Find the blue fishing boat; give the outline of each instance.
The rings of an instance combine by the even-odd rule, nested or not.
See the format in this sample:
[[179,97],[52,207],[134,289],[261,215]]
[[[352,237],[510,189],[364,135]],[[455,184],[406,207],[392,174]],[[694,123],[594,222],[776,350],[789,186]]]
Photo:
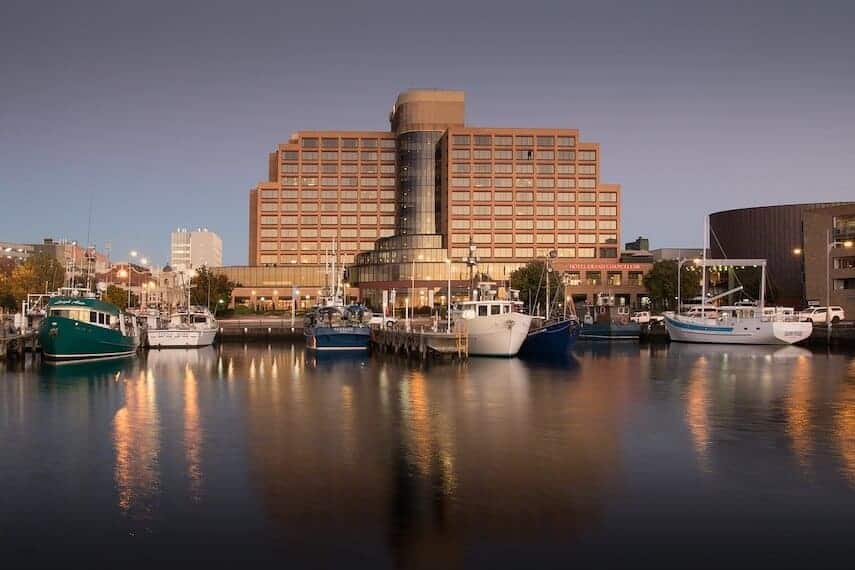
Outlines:
[[370,329],[366,315],[370,315],[365,308],[357,305],[347,306],[332,304],[324,306],[317,307],[306,316],[304,327],[304,334],[306,341],[306,347],[311,350],[324,351],[337,351],[368,350],[370,338]]
[[367,308],[358,304],[346,305],[342,300],[344,290],[334,241],[331,250],[327,252],[327,259],[325,266],[327,277],[326,294],[319,298],[318,305],[306,314],[304,321],[304,334],[307,349],[315,351],[364,351],[368,349],[370,340],[370,329],[369,325],[371,314]]
[[547,321],[536,317],[532,322],[529,332],[520,350],[520,355],[524,356],[543,355],[555,355],[567,353],[576,341],[579,335],[581,328],[577,318],[560,318],[555,320]]

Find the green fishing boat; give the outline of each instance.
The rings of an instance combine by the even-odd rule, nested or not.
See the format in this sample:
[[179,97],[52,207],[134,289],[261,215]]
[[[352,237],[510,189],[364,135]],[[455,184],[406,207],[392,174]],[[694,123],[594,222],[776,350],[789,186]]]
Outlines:
[[50,299],[45,316],[39,326],[39,339],[44,359],[52,361],[65,361],[85,359],[99,359],[123,357],[133,355],[139,345],[139,335],[135,320],[132,316],[122,312],[117,306],[91,297],[58,296]]

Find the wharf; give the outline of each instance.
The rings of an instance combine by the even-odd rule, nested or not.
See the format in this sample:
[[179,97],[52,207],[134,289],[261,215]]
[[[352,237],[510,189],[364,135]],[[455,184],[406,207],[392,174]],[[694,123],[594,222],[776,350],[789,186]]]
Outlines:
[[251,318],[238,318],[218,320],[219,340],[252,340],[282,338],[303,338],[303,332],[302,319],[295,319],[276,317],[255,317]]
[[825,323],[815,323],[811,335],[807,341],[808,345],[840,345],[855,346],[855,321],[843,321],[832,324],[830,331]]
[[5,331],[0,331],[0,360],[5,359],[7,355],[17,353],[22,356],[27,349],[34,353],[38,350],[38,336],[37,331],[32,330],[27,332],[18,332],[12,333]]
[[408,330],[402,327],[386,328],[374,325],[371,330],[371,343],[374,348],[381,351],[414,356],[422,359],[450,357],[460,360],[467,358],[469,349],[468,342],[468,336],[465,330],[461,329],[451,332],[442,332],[427,326],[416,324]]

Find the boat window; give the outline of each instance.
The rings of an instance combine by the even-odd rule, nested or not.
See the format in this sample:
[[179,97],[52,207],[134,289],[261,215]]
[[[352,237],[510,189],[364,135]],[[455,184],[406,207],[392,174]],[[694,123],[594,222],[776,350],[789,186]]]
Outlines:
[[50,313],[51,316],[63,317],[68,318],[70,317],[69,312],[68,310],[58,309],[52,309]]
[[488,309],[487,305],[478,305],[478,315],[481,316],[487,316],[488,314]]
[[502,311],[501,309],[502,314],[508,314],[510,311],[510,306],[508,305],[502,305],[501,307]]
[[99,314],[98,313],[94,311],[90,311],[89,313],[89,317],[88,321],[91,323],[97,323]]
[[501,312],[501,305],[496,304],[491,306],[491,314],[494,315],[499,315]]

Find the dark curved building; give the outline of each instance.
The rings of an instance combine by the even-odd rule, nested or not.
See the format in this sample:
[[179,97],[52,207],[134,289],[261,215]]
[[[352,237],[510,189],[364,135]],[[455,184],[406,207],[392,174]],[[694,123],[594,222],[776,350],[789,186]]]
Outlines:
[[[811,262],[813,257],[824,257],[826,252],[823,247],[821,256],[811,253],[814,248],[810,247],[826,240],[825,230],[818,231],[824,235],[811,235],[817,231],[806,232],[805,219],[807,215],[839,212],[841,207],[846,211],[855,206],[855,202],[826,202],[768,206],[734,209],[711,214],[709,243],[712,256],[716,258],[763,258],[768,260],[767,272],[773,303],[802,307],[810,301],[825,304],[824,293],[817,291],[807,292],[805,286],[807,272],[816,273],[817,265],[824,268],[824,261]],[[828,215],[829,229],[837,223],[835,215]]]

